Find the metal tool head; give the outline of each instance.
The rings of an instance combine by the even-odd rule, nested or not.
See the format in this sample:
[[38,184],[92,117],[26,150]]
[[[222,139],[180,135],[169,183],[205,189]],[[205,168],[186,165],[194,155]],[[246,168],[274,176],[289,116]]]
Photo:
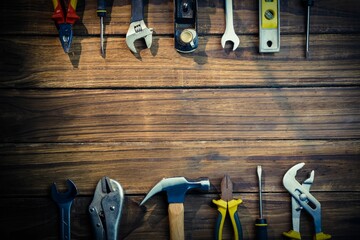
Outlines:
[[136,40],[143,38],[145,39],[145,41],[147,48],[150,48],[152,44],[152,35],[153,31],[151,28],[147,28],[144,21],[140,20],[141,21],[132,22],[129,27],[128,31],[126,35],[126,43],[129,48],[132,52],[137,53],[136,49],[134,44]]
[[223,199],[225,201],[229,201],[233,199],[233,184],[229,176],[227,175],[226,174],[222,180],[221,185],[221,199]]
[[288,185],[289,182],[296,181],[297,183],[296,177],[295,179],[298,170],[302,168],[305,164],[306,163],[299,163],[295,165],[288,170],[285,174],[283,178],[283,183],[285,187],[286,188],[285,184],[286,185]]
[[168,199],[168,203],[183,203],[184,201],[185,195],[188,190],[196,188],[199,188],[200,190],[207,191],[210,189],[210,182],[208,178],[200,178],[196,180],[189,180],[184,177],[174,177],[172,178],[164,178],[153,187],[140,204],[140,205],[144,204],[147,200],[157,193],[163,191],[167,192]]
[[102,202],[104,198],[110,194],[114,193],[120,195],[121,202],[120,204],[124,203],[123,202],[124,196],[123,190],[120,184],[116,181],[108,177],[104,177],[99,180],[99,181],[96,187],[93,200],[89,208],[94,207],[95,207],[100,210],[103,210]]
[[62,23],[64,24],[59,24],[59,38],[62,46],[65,53],[69,53],[72,42],[73,36],[72,25],[67,23]]
[[56,183],[53,183],[51,187],[51,195],[53,200],[58,203],[67,203],[72,202],[77,195],[78,193],[78,191],[75,184],[69,179],[67,179],[66,184],[67,182],[68,190],[65,192],[58,192],[57,188]]
[[232,52],[233,51],[235,51],[238,47],[240,43],[240,40],[238,36],[233,32],[225,31],[225,32],[222,37],[221,42],[222,47],[225,48],[226,42],[232,42],[233,46]]
[[118,227],[120,220],[124,199],[124,195],[123,190],[120,184],[116,181],[107,177],[104,177],[99,180],[95,191],[93,200],[89,207],[89,211],[95,235],[95,240],[104,240],[117,239],[118,233]]
[[285,174],[283,178],[283,182],[284,186],[292,196],[293,200],[292,199],[293,215],[293,224],[296,229],[298,228],[300,215],[299,210],[297,214],[296,208],[300,209],[304,209],[313,217],[314,221],[315,229],[316,233],[321,233],[321,205],[319,201],[310,193],[310,187],[314,180],[314,171],[312,171],[309,178],[305,180],[304,184],[300,184],[295,178],[298,170],[302,168],[306,163],[298,163],[289,169]]

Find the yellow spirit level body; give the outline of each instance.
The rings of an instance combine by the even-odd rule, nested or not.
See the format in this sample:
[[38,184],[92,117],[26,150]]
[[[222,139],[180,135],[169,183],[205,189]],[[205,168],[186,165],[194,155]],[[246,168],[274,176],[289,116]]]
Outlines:
[[259,0],[259,52],[263,53],[274,52],[280,52],[280,0]]

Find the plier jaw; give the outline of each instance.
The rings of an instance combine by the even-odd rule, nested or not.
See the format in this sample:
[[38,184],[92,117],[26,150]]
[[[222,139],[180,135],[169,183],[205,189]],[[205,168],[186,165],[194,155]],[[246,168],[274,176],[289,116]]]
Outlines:
[[72,27],[71,25],[66,23],[61,23],[63,24],[59,24],[58,28],[59,33],[59,37],[60,41],[65,53],[69,53],[72,41],[73,35]]
[[298,170],[302,168],[306,163],[300,163],[295,165],[287,171],[283,178],[283,183],[285,187],[292,196],[292,221],[293,229],[288,232],[284,232],[283,235],[291,239],[297,240],[301,240],[300,227],[300,218],[301,210],[304,209],[311,215],[314,221],[315,229],[315,233],[314,240],[321,240],[330,239],[331,235],[323,233],[321,227],[321,205],[319,201],[310,193],[310,188],[314,180],[314,170],[311,171],[310,176],[301,185],[295,178]]
[[124,200],[124,195],[123,190],[120,184],[116,181],[107,177],[103,177],[98,183],[95,191],[93,200],[89,207],[89,212],[96,240],[118,240],[118,228],[120,221],[121,214]]
[[221,183],[221,189],[222,193],[221,195],[221,199],[217,200],[213,199],[213,203],[217,205],[219,213],[216,225],[215,232],[215,240],[222,240],[222,233],[226,215],[228,211],[230,216],[234,232],[234,239],[239,240],[243,239],[242,234],[242,228],[240,220],[238,216],[237,211],[238,205],[242,203],[242,199],[233,199],[232,195],[233,185],[228,175],[225,175]]

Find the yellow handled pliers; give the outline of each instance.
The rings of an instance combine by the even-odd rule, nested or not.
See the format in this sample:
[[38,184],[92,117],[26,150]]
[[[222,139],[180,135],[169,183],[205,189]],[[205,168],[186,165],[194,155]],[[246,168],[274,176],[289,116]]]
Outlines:
[[230,217],[232,224],[234,232],[235,240],[243,240],[242,228],[240,220],[238,216],[237,211],[238,205],[242,203],[242,199],[233,199],[232,190],[233,192],[233,185],[228,175],[225,175],[221,183],[221,199],[217,200],[213,199],[213,203],[217,205],[219,213],[216,225],[215,232],[215,240],[222,240],[222,235],[224,223],[227,211],[229,212]]

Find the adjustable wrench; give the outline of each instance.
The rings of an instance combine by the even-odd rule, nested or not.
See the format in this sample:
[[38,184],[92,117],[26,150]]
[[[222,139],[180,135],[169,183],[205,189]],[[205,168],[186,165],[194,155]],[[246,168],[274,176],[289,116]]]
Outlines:
[[152,37],[153,29],[147,27],[144,21],[144,7],[143,0],[132,0],[131,2],[132,8],[130,25],[128,31],[126,35],[126,43],[129,48],[132,52],[137,53],[134,43],[135,41],[144,37],[147,48],[150,48],[152,44]]
[[64,193],[59,193],[58,191],[55,183],[52,184],[51,189],[51,193],[52,199],[56,202],[59,207],[60,211],[60,221],[61,239],[64,240],[70,240],[71,238],[70,225],[70,212],[72,203],[74,199],[77,195],[78,193],[77,189],[75,185],[72,181],[68,179],[66,182],[68,186],[68,191]]
[[225,0],[225,6],[226,24],[226,28],[221,40],[221,44],[224,49],[227,41],[231,41],[233,44],[233,51],[239,46],[240,42],[239,38],[238,37],[235,32],[233,22],[233,1],[231,0]]

